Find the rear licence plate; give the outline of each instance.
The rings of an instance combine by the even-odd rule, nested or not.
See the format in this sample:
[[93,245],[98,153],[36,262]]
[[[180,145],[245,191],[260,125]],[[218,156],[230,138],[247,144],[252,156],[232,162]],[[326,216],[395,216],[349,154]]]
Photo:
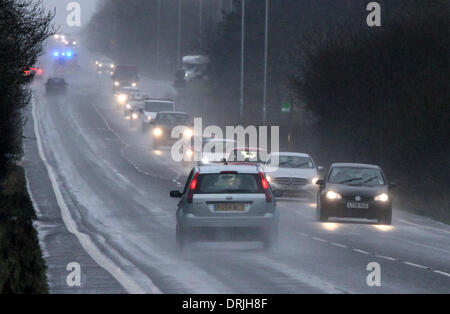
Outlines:
[[215,211],[218,212],[232,212],[234,211],[241,212],[245,211],[245,207],[244,204],[216,204],[214,208]]
[[369,208],[369,204],[367,203],[361,203],[347,202],[347,208],[365,209],[368,209]]

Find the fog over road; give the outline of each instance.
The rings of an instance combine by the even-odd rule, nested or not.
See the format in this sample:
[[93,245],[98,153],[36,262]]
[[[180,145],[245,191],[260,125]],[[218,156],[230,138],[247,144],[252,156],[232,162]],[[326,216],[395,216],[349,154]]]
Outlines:
[[[379,226],[358,222],[318,223],[315,218],[315,204],[283,199],[278,201],[280,213],[280,243],[272,250],[265,252],[259,242],[195,243],[182,253],[178,252],[175,242],[175,216],[177,200],[169,198],[169,191],[181,187],[190,169],[172,162],[168,150],[153,151],[149,135],[141,132],[140,128],[133,128],[113,102],[110,78],[86,70],[71,77],[67,76],[70,90],[66,97],[49,99],[44,96],[41,82],[34,85],[33,112],[26,129],[26,136],[36,137],[39,141],[27,140],[25,146],[30,191],[41,213],[40,237],[46,251],[51,292],[64,292],[231,293],[450,293],[450,227],[433,221],[394,209],[393,227]],[[69,288],[65,285],[67,256],[76,251],[85,278],[80,289]],[[154,96],[167,96],[173,93],[170,83],[142,78],[142,89]],[[381,265],[381,287],[369,287],[365,281],[369,272],[365,269],[371,261]],[[46,170],[38,153],[39,143],[48,164]],[[48,218],[62,213],[63,220]],[[42,223],[51,219],[53,228]],[[65,251],[56,249],[58,240]],[[66,228],[77,237],[68,236]]]

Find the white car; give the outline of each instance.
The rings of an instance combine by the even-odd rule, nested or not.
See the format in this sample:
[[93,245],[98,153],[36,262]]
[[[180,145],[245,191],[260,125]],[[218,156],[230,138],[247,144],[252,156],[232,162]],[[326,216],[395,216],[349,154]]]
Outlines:
[[123,87],[119,89],[116,95],[116,98],[117,104],[125,106],[127,102],[130,95],[133,94],[140,93],[140,92],[139,88],[135,87],[127,86],[128,87]]
[[207,234],[219,230],[219,234],[223,234],[227,229],[231,235],[237,235],[242,233],[242,237],[249,233],[261,240],[266,248],[270,247],[276,240],[278,233],[278,227],[279,215],[274,197],[282,196],[282,192],[278,190],[272,190],[261,168],[257,166],[237,165],[225,165],[198,166],[192,170],[188,178],[183,192],[177,191],[172,191],[169,196],[180,199],[176,216],[177,220],[176,236],[178,248],[183,249],[186,242],[196,240],[199,236],[210,240],[214,239],[214,234]]
[[168,99],[147,99],[144,103],[143,107],[141,111],[142,125],[142,131],[145,132],[148,130],[155,119],[158,112],[175,112],[175,101]]
[[128,95],[127,102],[124,109],[124,116],[128,116],[134,112],[140,112],[144,107],[146,99],[150,99],[149,95],[145,93],[139,93],[141,92],[137,93],[131,93]]
[[316,183],[319,179],[319,173],[324,167],[317,167],[310,155],[301,153],[289,152],[278,152],[270,155],[264,166],[264,170],[272,188],[275,189],[279,189],[283,191],[283,196],[305,198],[316,201],[318,188]]

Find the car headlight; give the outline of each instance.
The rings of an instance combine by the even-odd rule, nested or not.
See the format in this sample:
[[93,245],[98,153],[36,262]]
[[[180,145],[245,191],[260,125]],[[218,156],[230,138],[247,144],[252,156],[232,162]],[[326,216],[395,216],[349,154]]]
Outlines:
[[376,196],[375,196],[374,200],[375,198],[375,201],[386,202],[389,200],[389,196],[385,193],[381,193],[383,194],[380,194]]
[[202,163],[204,164],[208,164],[209,163],[209,159],[207,157],[203,157],[202,159]]
[[270,183],[272,182],[273,178],[270,176],[266,176],[267,181]]
[[316,185],[316,184],[319,179],[319,177],[314,177],[311,179],[311,183],[314,185]]
[[134,81],[132,84],[132,87],[136,87],[137,85],[136,81],[135,83]]
[[159,128],[155,128],[153,131],[153,135],[156,135],[154,136],[158,137],[162,135],[162,130]]
[[101,63],[100,62],[99,67],[103,67],[103,64]]
[[151,116],[147,116],[147,120],[150,120],[148,121],[152,120],[152,117]]
[[326,194],[326,198],[332,200],[337,200],[342,198],[341,195],[333,191],[328,191]]
[[138,114],[137,113],[133,113],[132,115],[132,119],[134,120],[138,119]]
[[116,67],[112,64],[109,66],[112,68]]
[[120,86],[120,83],[116,81],[117,82],[114,82],[115,87],[116,86]]
[[192,155],[194,154],[193,151],[191,149],[187,149],[186,154],[188,157],[194,156]]
[[118,102],[123,104],[124,103],[127,101],[127,95],[124,94],[120,94],[118,97]]
[[126,104],[126,107],[127,109],[131,109],[132,108],[130,104]]
[[187,137],[192,137],[193,135],[193,130],[191,129],[186,129],[184,132],[184,136]]

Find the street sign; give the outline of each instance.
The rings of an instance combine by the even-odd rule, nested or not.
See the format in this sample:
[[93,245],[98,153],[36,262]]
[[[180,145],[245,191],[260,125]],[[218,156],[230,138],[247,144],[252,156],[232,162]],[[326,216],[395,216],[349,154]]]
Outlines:
[[290,113],[291,111],[291,107],[292,107],[290,103],[282,103],[281,108],[281,112]]

